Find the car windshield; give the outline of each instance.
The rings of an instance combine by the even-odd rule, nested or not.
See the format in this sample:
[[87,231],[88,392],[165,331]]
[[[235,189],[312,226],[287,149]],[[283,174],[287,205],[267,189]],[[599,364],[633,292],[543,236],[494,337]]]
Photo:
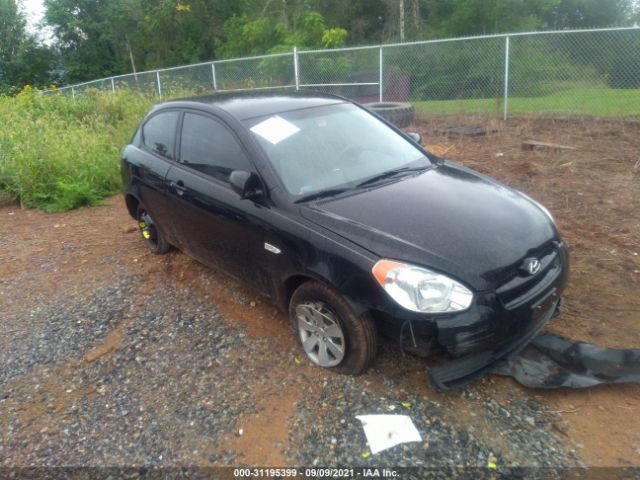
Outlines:
[[263,148],[289,194],[299,200],[319,196],[318,193],[336,194],[346,189],[355,188],[364,182],[392,176],[395,170],[407,171],[431,165],[421,150],[372,115],[354,105],[346,103],[292,111],[248,121],[247,126]]

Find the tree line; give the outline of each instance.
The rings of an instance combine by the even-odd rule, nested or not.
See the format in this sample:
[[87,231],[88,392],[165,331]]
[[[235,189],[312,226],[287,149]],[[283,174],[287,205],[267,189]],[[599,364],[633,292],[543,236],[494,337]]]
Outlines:
[[0,93],[11,94],[28,84],[40,87],[56,84],[61,85],[139,71],[234,57],[289,51],[295,46],[302,48],[323,48],[470,35],[549,29],[590,28],[631,25],[640,20],[640,8],[637,0],[44,0],[45,14],[41,25],[52,28],[54,41],[48,46],[26,27],[25,13],[19,7],[19,0],[0,0]]

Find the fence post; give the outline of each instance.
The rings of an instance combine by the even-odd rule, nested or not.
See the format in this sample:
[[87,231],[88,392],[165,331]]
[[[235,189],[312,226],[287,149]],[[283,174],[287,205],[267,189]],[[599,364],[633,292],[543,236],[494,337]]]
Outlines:
[[298,53],[297,48],[295,45],[293,50],[294,62],[294,66],[295,86],[296,90],[299,90],[299,84],[300,86],[299,78],[299,74]]
[[71,88],[72,95],[72,99],[76,100],[75,99],[75,90],[73,86]]
[[383,102],[383,48],[381,45],[379,48],[379,102]]
[[162,96],[161,83],[160,78],[159,71],[156,71],[158,95],[161,101],[162,100]]
[[212,77],[214,92],[217,91],[217,82],[215,68],[215,63],[213,62],[211,63]]
[[116,90],[114,78],[112,76],[110,80],[111,81],[112,93],[116,94],[115,93]]
[[506,35],[505,40],[505,56],[504,79],[504,96],[503,105],[504,109],[503,114],[503,120],[506,121],[508,114],[508,99],[509,77],[509,69],[510,47],[510,37]]

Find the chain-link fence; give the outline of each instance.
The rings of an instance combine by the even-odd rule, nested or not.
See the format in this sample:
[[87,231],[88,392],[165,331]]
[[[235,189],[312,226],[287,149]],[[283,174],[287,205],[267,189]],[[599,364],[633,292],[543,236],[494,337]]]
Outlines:
[[508,34],[327,50],[310,50],[245,58],[231,59],[113,77],[62,88],[58,92],[75,97],[91,88],[115,92],[122,88],[132,88],[163,99],[219,91],[234,91],[268,89],[312,89],[336,93],[360,102],[412,102],[420,115],[481,114],[505,118],[513,114],[549,114],[612,117],[640,116],[640,27]]

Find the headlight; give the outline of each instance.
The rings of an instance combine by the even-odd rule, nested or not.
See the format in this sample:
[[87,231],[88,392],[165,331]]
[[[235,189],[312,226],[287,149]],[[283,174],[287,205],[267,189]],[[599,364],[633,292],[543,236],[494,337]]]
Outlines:
[[380,260],[372,267],[372,272],[377,281],[394,300],[403,307],[412,311],[424,313],[442,313],[463,311],[471,305],[473,298],[473,293],[460,283],[446,276],[424,268],[390,260]]

